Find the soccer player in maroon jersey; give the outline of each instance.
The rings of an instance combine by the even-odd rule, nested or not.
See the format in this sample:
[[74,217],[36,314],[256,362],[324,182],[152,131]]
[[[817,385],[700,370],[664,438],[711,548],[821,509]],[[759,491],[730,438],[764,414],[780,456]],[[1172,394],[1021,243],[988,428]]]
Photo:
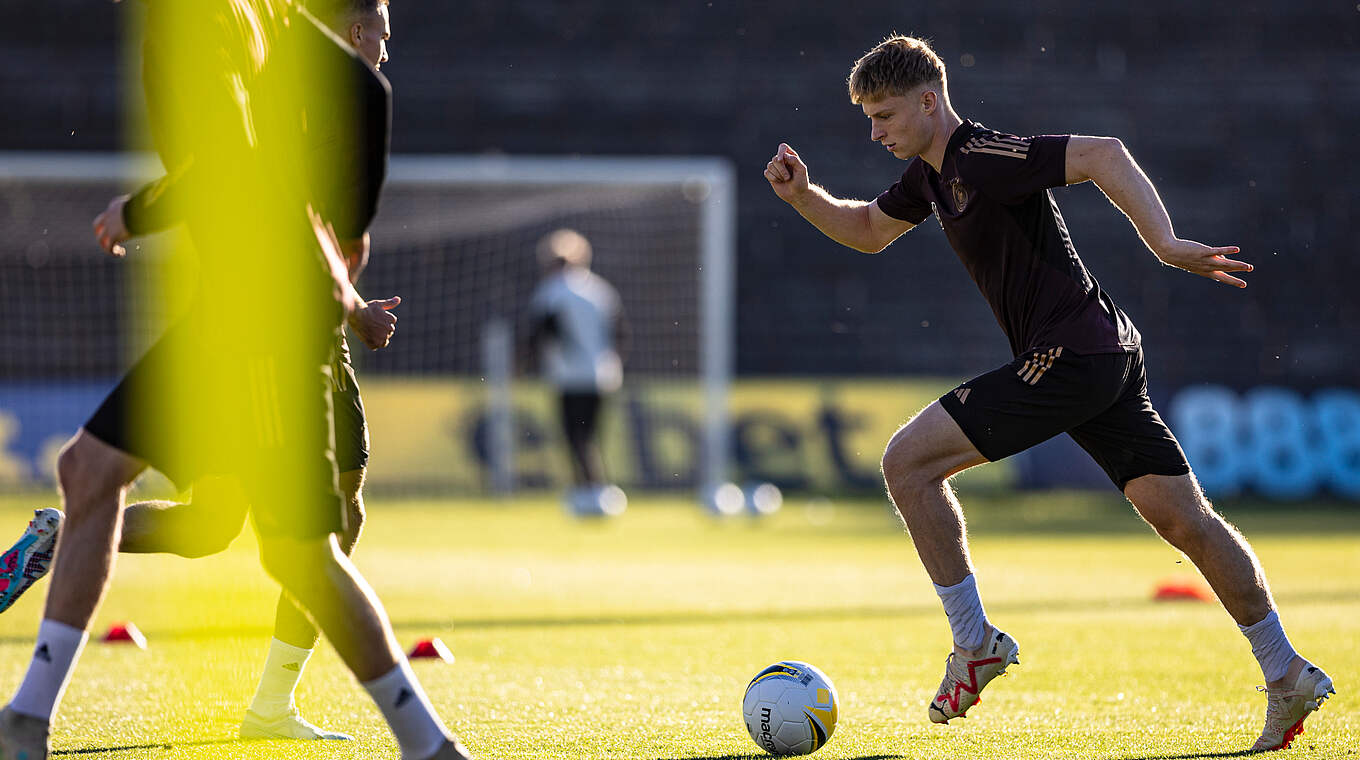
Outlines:
[[887,488],[945,607],[955,642],[942,684],[928,706],[929,719],[940,724],[966,713],[984,686],[1018,660],[1018,644],[985,617],[968,552],[964,517],[948,478],[977,464],[1002,459],[1065,432],[1087,451],[1157,533],[1194,562],[1250,642],[1268,683],[1265,726],[1254,750],[1287,748],[1308,715],[1332,692],[1332,682],[1323,671],[1296,654],[1283,630],[1262,569],[1246,539],[1216,512],[1202,492],[1177,441],[1150,403],[1139,333],[1080,261],[1049,188],[1093,181],[1130,220],[1147,246],[1164,263],[1238,288],[1247,285],[1233,274],[1252,271],[1235,246],[1214,247],[1177,237],[1156,190],[1118,138],[1065,135],[1018,137],[960,118],[949,103],[945,65],[924,40],[894,35],[859,58],[847,79],[851,98],[871,121],[870,138],[909,164],[900,179],[871,202],[839,199],[809,181],[808,168],[795,150],[783,143],[763,172],[775,193],[827,236],[851,248],[874,254],[933,214],[1010,340],[1014,361],[962,384],[925,408],[891,437],[881,461]]

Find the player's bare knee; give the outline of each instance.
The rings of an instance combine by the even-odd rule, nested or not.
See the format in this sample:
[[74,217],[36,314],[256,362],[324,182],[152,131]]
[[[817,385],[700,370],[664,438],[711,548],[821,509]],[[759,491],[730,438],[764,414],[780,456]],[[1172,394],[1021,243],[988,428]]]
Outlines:
[[1187,509],[1167,508],[1143,511],[1143,515],[1161,537],[1173,546],[1184,551],[1193,552],[1203,544],[1214,523],[1216,516],[1197,509]]
[[324,582],[325,577],[336,560],[336,545],[329,536],[303,539],[269,536],[262,536],[260,543],[260,557],[265,570],[286,589],[298,596],[305,596],[307,589]]
[[300,582],[308,562],[305,556],[297,550],[297,542],[293,540],[262,536],[260,543],[260,556],[262,565],[266,572],[286,589],[294,589]]
[[[115,493],[132,479],[123,463],[97,449],[103,445],[84,434],[80,434],[63,446],[57,457],[57,477],[59,486],[67,504],[67,513],[76,512],[90,504],[103,504],[107,502],[99,497]],[[114,501],[112,509],[117,507]]]
[[892,493],[913,493],[924,490],[937,489],[947,474],[934,467],[929,459],[921,456],[921,447],[909,424],[899,429],[890,440],[885,449],[881,462],[882,471],[886,482]]

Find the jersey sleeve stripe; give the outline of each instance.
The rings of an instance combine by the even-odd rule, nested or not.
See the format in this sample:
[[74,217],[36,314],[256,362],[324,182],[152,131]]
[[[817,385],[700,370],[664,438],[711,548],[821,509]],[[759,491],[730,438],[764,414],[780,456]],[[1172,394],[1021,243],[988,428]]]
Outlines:
[[1027,151],[1012,149],[1004,149],[985,147],[977,147],[971,149],[965,148],[960,151],[963,153],[976,153],[1002,156],[1011,158],[1024,159],[1027,157]]
[[1025,159],[1030,145],[1030,139],[996,135],[986,135],[970,138],[960,150],[961,153],[979,152]]

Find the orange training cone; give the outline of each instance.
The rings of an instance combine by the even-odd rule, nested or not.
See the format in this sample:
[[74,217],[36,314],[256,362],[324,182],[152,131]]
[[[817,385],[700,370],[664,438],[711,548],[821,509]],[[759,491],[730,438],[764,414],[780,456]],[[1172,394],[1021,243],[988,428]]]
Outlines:
[[1164,580],[1157,584],[1153,596],[1153,601],[1193,601],[1206,602],[1213,601],[1210,592],[1201,585],[1192,581],[1180,580]]
[[419,640],[408,655],[409,659],[438,659],[451,664],[455,660],[454,656],[445,644],[438,638],[431,638]]
[[105,643],[131,643],[144,651],[147,647],[147,640],[143,633],[132,622],[121,622],[112,624],[107,632],[100,640]]

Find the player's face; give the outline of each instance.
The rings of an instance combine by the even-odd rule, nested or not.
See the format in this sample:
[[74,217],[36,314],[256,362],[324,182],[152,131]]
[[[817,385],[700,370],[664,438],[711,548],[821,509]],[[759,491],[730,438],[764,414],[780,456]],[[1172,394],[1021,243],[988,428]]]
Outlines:
[[871,140],[878,142],[900,159],[910,159],[926,151],[931,141],[929,120],[921,105],[921,92],[914,92],[901,96],[888,96],[876,101],[862,101],[862,109],[871,122]]
[[391,35],[388,5],[380,3],[376,9],[356,19],[351,26],[351,43],[360,56],[376,69],[380,68],[382,64],[388,61],[387,43]]

